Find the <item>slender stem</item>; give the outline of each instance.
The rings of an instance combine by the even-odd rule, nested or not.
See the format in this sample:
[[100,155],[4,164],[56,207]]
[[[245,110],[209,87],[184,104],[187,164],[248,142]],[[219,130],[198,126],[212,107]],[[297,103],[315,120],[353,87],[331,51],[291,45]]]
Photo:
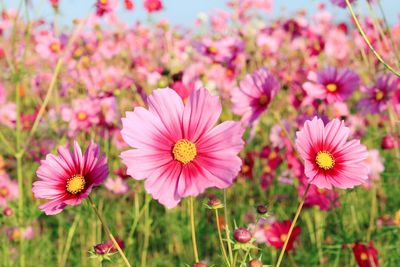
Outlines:
[[194,211],[194,201],[192,196],[190,196],[189,199],[189,205],[190,221],[191,227],[192,241],[194,256],[196,264],[197,263],[199,262],[199,258],[198,254],[196,238],[195,224]]
[[88,196],[88,199],[95,213],[99,219],[103,226],[107,234],[111,240],[113,244],[117,249],[122,258],[126,265],[126,266],[131,267],[130,263],[129,262],[124,253],[118,244],[111,232],[105,220],[98,210],[94,202],[91,198],[92,197]]
[[146,193],[146,200],[145,200],[147,204],[145,204],[144,211],[145,211],[144,218],[145,228],[144,235],[144,239],[141,257],[141,267],[146,267],[147,255],[149,242],[150,234],[150,225],[149,206],[148,204],[150,199],[152,199]]
[[281,251],[277,262],[276,267],[278,267],[280,266],[283,259],[284,254],[292,233],[300,214],[302,209],[308,192],[311,185],[310,183],[309,183],[304,193],[295,215],[284,243],[283,247]]
[[66,243],[64,249],[62,253],[60,266],[63,267],[65,266],[67,262],[68,256],[71,246],[72,240],[76,230],[78,224],[80,220],[80,215],[78,212],[78,214],[75,218],[68,232]]
[[233,257],[232,247],[231,245],[229,233],[229,221],[227,205],[227,192],[225,188],[223,191],[224,204],[225,228],[225,229],[228,246],[228,248],[230,261],[232,264],[234,260]]
[[400,77],[400,72],[399,72],[394,69],[389,65],[388,65],[378,52],[375,49],[372,45],[370,41],[362,28],[358,20],[357,16],[356,16],[350,3],[349,0],[345,0],[353,19],[361,35],[368,46],[375,56],[384,66],[384,67],[397,76]]
[[221,231],[219,217],[218,209],[215,209],[215,214],[217,227],[219,239],[222,252],[227,265],[228,266],[230,266],[229,259],[226,252],[225,246],[223,242]]

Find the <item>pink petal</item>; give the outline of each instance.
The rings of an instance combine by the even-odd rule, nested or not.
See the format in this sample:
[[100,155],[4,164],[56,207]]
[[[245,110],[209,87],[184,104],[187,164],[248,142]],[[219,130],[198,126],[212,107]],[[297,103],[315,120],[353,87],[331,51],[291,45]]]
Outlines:
[[173,90],[169,88],[161,89],[154,90],[148,99],[149,109],[155,116],[159,118],[167,131],[164,135],[167,135],[169,139],[176,141],[177,140],[182,139],[182,131],[181,127],[182,123],[182,117],[184,106],[181,97]]
[[207,89],[202,88],[198,90],[193,91],[189,99],[189,103],[185,107],[183,115],[183,127],[184,137],[194,142],[196,142],[202,135],[206,134],[217,121],[221,113],[222,108],[218,96],[211,96]]
[[127,174],[137,180],[141,180],[146,178],[152,173],[158,169],[169,163],[173,160],[171,153],[167,153],[163,151],[152,150],[138,149],[130,150],[121,153],[121,157],[124,163],[127,167]]

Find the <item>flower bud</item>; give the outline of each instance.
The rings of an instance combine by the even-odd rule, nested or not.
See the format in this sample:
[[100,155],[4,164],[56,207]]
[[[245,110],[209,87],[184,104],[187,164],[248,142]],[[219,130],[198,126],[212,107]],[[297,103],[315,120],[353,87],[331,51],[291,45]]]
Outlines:
[[10,207],[6,207],[5,209],[4,207],[3,214],[3,215],[8,217],[9,216],[13,215],[13,211]]
[[266,206],[264,205],[258,205],[256,208],[258,214],[263,215],[267,213],[268,211]]
[[248,243],[252,238],[252,236],[249,230],[245,228],[241,227],[242,228],[237,228],[234,232],[234,238],[237,242],[242,243]]
[[103,255],[109,252],[110,248],[110,246],[104,243],[100,243],[102,244],[98,244],[94,246],[94,252],[98,255]]
[[396,146],[396,142],[395,138],[391,135],[388,135],[384,136],[381,142],[381,145],[382,149],[392,149]]
[[192,265],[194,266],[191,267],[207,267],[207,264],[203,262],[199,262]]
[[257,259],[252,259],[251,261],[250,259],[248,266],[251,267],[263,267],[263,265],[261,261]]

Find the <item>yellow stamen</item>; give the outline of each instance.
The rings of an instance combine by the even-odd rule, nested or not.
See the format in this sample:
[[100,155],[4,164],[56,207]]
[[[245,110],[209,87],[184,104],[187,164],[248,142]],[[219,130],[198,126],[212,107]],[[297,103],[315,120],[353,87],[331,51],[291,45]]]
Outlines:
[[175,144],[172,150],[172,153],[174,157],[174,159],[184,164],[186,164],[194,160],[197,154],[197,150],[195,144],[192,142],[186,139],[179,139]]
[[9,194],[9,190],[5,187],[0,187],[0,195],[1,197],[5,197]]
[[207,48],[208,52],[211,54],[216,54],[218,51],[219,50],[215,47],[211,46]]
[[267,95],[263,95],[259,97],[258,104],[261,106],[265,106],[268,102],[268,97]]
[[61,48],[59,43],[52,43],[50,46],[51,51],[55,53],[60,51],[60,47]]
[[77,118],[79,121],[83,121],[87,119],[88,116],[86,112],[81,111],[77,113]]
[[285,242],[287,238],[287,235],[286,234],[282,234],[280,237],[280,240],[283,242]]
[[108,1],[109,0],[100,0],[100,2],[101,4],[106,5]]
[[241,166],[243,167],[241,169],[242,173],[248,173],[250,170],[250,166],[249,166],[245,164]]
[[326,87],[327,91],[331,92],[335,92],[337,89],[337,85],[333,83],[330,83],[326,85]]
[[383,99],[384,95],[384,94],[380,89],[377,93],[376,91],[375,98],[377,101],[378,101]]
[[66,189],[69,193],[74,194],[76,194],[80,192],[84,189],[86,183],[85,178],[81,175],[75,175],[73,176],[67,180]]
[[363,262],[364,261],[368,260],[368,256],[364,251],[362,254],[361,252],[360,258]]
[[327,170],[332,169],[335,164],[335,161],[331,153],[327,151],[319,151],[316,156],[315,161],[318,166],[322,169]]

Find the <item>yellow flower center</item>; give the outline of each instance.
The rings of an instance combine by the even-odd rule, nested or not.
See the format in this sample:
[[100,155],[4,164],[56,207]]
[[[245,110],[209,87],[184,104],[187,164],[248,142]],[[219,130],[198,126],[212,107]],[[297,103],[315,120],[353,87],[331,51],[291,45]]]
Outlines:
[[82,112],[78,112],[77,114],[77,118],[79,121],[83,121],[87,119],[88,116],[86,112],[80,111]]
[[287,235],[286,234],[282,234],[280,237],[280,240],[283,242],[285,242],[287,238]]
[[337,85],[334,83],[330,83],[326,85],[326,87],[327,91],[331,92],[335,92],[337,89]]
[[4,187],[0,187],[0,195],[1,197],[5,197],[8,196],[9,192],[9,191],[6,187],[2,186]]
[[55,53],[59,51],[60,51],[60,44],[58,43],[52,43],[50,46],[51,51]]
[[266,105],[268,102],[268,97],[267,95],[264,95],[260,96],[260,97],[258,101],[259,105],[262,106]]
[[207,49],[210,54],[215,54],[219,51],[218,50],[216,47],[210,46],[211,47],[207,47],[209,48]]
[[108,1],[109,0],[100,0],[100,2],[101,4],[106,5]]
[[85,178],[81,175],[75,175],[73,176],[67,180],[66,189],[69,193],[74,194],[76,194],[80,192],[84,189],[86,183]]
[[327,151],[319,151],[316,156],[315,161],[318,166],[323,169],[326,170],[332,169],[335,164],[335,161],[331,153]]
[[364,261],[368,260],[368,256],[364,251],[362,254],[361,252],[360,258],[363,262]]
[[174,159],[184,164],[186,164],[194,160],[197,154],[197,150],[195,144],[192,142],[186,139],[179,139],[175,144],[172,150],[172,153],[174,157]]
[[375,99],[378,101],[383,99],[384,95],[384,93],[380,90],[378,91],[377,91],[375,95]]
[[241,166],[243,167],[241,169],[242,173],[248,173],[250,170],[250,166],[249,166],[245,164]]

